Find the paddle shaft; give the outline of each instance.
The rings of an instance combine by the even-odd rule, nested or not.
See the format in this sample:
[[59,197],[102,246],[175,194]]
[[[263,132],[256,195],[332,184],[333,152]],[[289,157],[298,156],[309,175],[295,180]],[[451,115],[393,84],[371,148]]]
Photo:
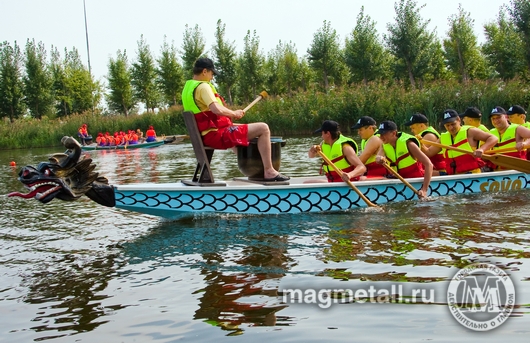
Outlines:
[[417,189],[416,189],[405,179],[397,172],[391,167],[389,166],[387,162],[384,162],[383,165],[389,172],[399,179],[408,187],[419,197],[420,197],[420,194]]
[[[502,148],[489,150],[485,153],[492,154],[498,153],[513,152],[517,152],[517,149],[514,147],[511,147],[507,148]],[[524,145],[522,150],[526,150],[530,148],[530,145]]]
[[244,112],[246,112],[258,102],[262,99],[268,95],[266,91],[262,91],[255,100],[251,102],[248,106],[243,109]]
[[[370,201],[349,179],[346,183],[350,186],[350,188],[354,190],[365,203],[369,206],[373,207],[377,207],[379,206],[375,204]],[[319,155],[327,164],[327,165],[331,167],[342,177],[343,173],[342,170],[338,169],[334,164],[321,150],[317,150],[317,151]]]
[[[500,154],[491,155],[487,154],[482,154],[481,158],[484,160],[490,161],[496,165],[507,169],[511,169],[519,171],[526,173],[530,173],[530,161],[517,158]],[[438,147],[449,150],[453,150],[459,152],[472,155],[474,156],[474,152],[450,146],[444,145],[439,143],[428,140],[420,139],[422,143]]]

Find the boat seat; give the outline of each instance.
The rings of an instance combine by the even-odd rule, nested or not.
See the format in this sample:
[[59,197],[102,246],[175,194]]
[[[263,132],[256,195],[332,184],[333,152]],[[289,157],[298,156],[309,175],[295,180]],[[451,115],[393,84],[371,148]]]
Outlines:
[[210,165],[214,150],[213,148],[204,146],[201,135],[198,129],[194,114],[191,112],[187,111],[183,113],[184,120],[197,161],[197,165],[192,180],[182,180],[182,183],[193,186],[226,186],[226,182],[215,182]]

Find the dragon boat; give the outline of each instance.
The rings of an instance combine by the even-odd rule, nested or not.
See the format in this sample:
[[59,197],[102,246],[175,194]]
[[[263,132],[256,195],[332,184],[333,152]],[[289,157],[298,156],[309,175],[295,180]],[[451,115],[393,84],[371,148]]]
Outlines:
[[117,150],[130,149],[147,148],[151,148],[163,145],[165,142],[164,140],[160,140],[158,141],[148,142],[133,144],[124,145],[104,146],[100,146],[94,143],[89,145],[82,146],[82,150]]
[[[56,198],[67,201],[77,200],[84,195],[102,205],[171,219],[175,219],[200,213],[213,213],[261,215],[294,214],[299,213],[341,211],[366,207],[368,203],[346,183],[303,183],[316,177],[297,177],[285,182],[254,182],[245,177],[223,182],[216,182],[211,185],[193,186],[187,180],[171,183],[143,183],[123,185],[110,185],[107,179],[94,171],[96,166],[86,155],[82,156],[80,144],[71,137],[65,137],[62,141],[67,149],[67,153],[51,155],[48,162],[41,162],[38,167],[26,166],[19,171],[19,179],[30,192],[24,194],[15,192],[8,195],[26,198],[33,198],[43,203],[47,203]],[[431,181],[429,196],[434,197],[462,194],[513,191],[530,188],[530,175],[521,172],[508,170],[487,173],[444,176],[434,176]],[[417,199],[415,193],[398,179],[376,180],[355,182],[356,187],[364,196],[377,205]],[[423,178],[407,179],[414,188],[420,188]]]

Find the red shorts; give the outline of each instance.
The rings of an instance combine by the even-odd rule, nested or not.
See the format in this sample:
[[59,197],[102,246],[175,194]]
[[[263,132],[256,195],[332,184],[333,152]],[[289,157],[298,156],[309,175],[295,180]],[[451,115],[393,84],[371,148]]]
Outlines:
[[228,149],[237,146],[249,146],[248,133],[248,125],[244,124],[242,125],[238,125],[230,126],[219,129],[216,131],[212,131],[207,134],[203,137],[203,142],[205,145],[215,149]]

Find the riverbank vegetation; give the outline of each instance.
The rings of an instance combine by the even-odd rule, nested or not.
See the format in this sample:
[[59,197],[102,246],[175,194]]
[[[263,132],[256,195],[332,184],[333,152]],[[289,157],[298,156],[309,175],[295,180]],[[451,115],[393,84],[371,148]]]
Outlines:
[[[512,104],[530,103],[530,88],[526,82],[520,80],[500,81],[477,81],[465,84],[454,80],[432,82],[421,89],[408,90],[400,84],[388,85],[376,82],[332,89],[327,92],[313,90],[302,92],[290,97],[272,96],[257,103],[245,116],[241,122],[267,122],[270,126],[273,134],[284,136],[310,134],[321,125],[322,120],[333,119],[340,123],[343,132],[350,134],[350,128],[362,114],[371,116],[379,122],[386,119],[394,120],[402,129],[406,129],[402,124],[409,118],[411,113],[422,112],[428,117],[433,125],[439,127],[440,115],[446,108],[463,109],[469,104],[474,104],[480,108],[490,109],[498,105],[508,108]],[[45,117],[39,119],[28,117],[12,121],[6,120],[0,121],[0,149],[30,147],[57,146],[64,135],[76,136],[78,128],[84,123],[88,124],[89,133],[95,136],[99,132],[111,132],[139,128],[144,131],[152,124],[158,135],[186,134],[182,116],[182,107],[178,105],[160,111],[156,114],[151,112],[126,116],[118,115],[111,116],[88,112],[52,119]],[[490,127],[486,114],[483,123]]]
[[185,131],[181,115],[180,94],[186,79],[190,78],[193,64],[198,57],[207,56],[214,60],[219,73],[214,80],[219,91],[233,108],[243,108],[264,88],[271,97],[258,103],[244,118],[244,122],[263,121],[269,124],[274,134],[285,135],[311,133],[324,119],[335,119],[346,133],[359,116],[368,115],[378,120],[393,119],[400,124],[415,112],[425,113],[435,124],[446,107],[462,112],[469,106],[476,106],[485,113],[495,106],[508,107],[516,103],[526,108],[530,102],[528,94],[530,69],[530,0],[512,0],[488,23],[483,26],[487,41],[479,45],[473,29],[474,19],[460,6],[448,20],[449,28],[442,40],[427,29],[428,20],[421,17],[421,7],[413,0],[398,0],[395,4],[395,22],[388,23],[388,32],[381,35],[375,30],[375,22],[361,9],[351,33],[342,42],[328,20],[313,36],[313,40],[305,55],[300,57],[294,43],[279,42],[276,48],[265,55],[260,49],[258,33],[248,31],[243,42],[243,52],[237,53],[235,43],[225,39],[225,24],[219,20],[215,34],[216,40],[211,50],[206,48],[204,37],[199,27],[186,27],[180,48],[166,42],[161,47],[159,56],[154,56],[143,36],[139,39],[136,58],[130,62],[126,51],[118,51],[115,57],[109,57],[106,83],[97,81],[82,62],[76,49],[65,50],[63,56],[56,47],[51,49],[50,58],[43,43],[28,39],[24,48],[15,43],[4,42],[0,44],[0,117],[4,119],[0,125],[0,148],[14,148],[57,145],[63,135],[75,135],[79,126],[86,122],[91,134],[139,128],[144,131],[152,124],[159,134],[181,134]]

